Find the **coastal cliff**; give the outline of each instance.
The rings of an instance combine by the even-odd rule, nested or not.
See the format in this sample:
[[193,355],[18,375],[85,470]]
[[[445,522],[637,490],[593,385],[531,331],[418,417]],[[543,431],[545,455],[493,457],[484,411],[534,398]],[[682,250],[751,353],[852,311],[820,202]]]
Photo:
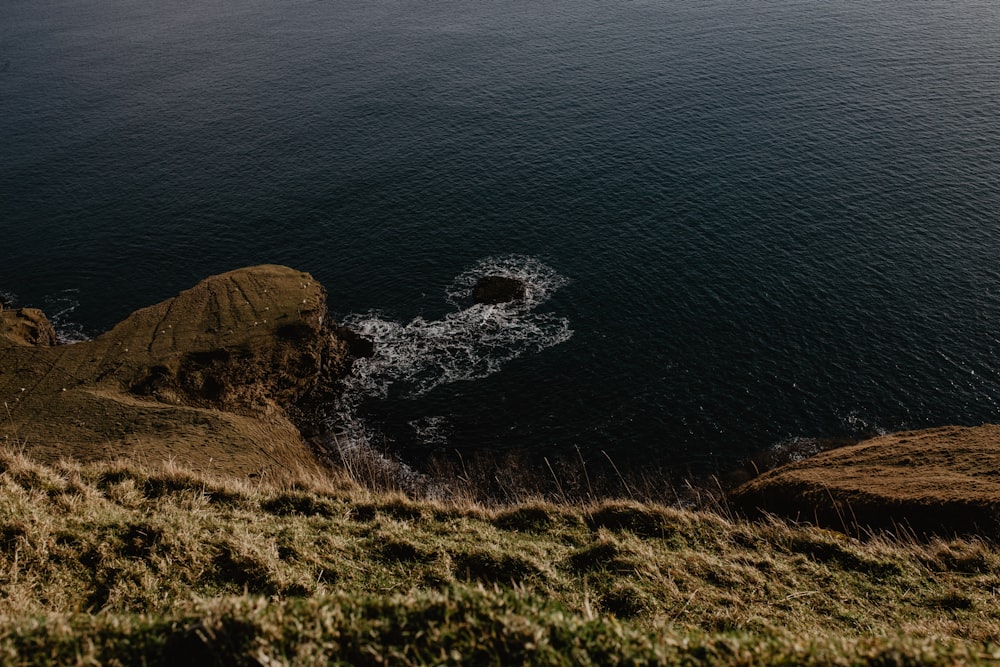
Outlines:
[[904,534],[976,534],[1000,539],[1000,425],[987,424],[977,427],[950,426],[882,435],[850,446],[833,449],[772,470],[737,488],[729,498],[734,506],[751,516],[765,512],[852,533],[874,528]]
[[[720,504],[698,509],[594,496],[575,502],[527,495],[484,506],[461,494],[422,500],[365,486],[345,468],[319,470],[303,434],[308,404],[325,400],[368,345],[327,320],[324,289],[307,274],[277,266],[259,266],[212,277],[169,300],[138,311],[94,341],[62,346],[44,314],[31,309],[0,310],[0,522],[0,586],[0,655],[17,664],[367,664],[389,657],[408,664],[567,664],[610,664],[997,664],[1000,615],[995,605],[1000,576],[996,539],[1000,480],[1000,426],[950,427],[882,436],[783,466],[742,485],[728,500],[747,515],[779,514],[796,520],[746,521]],[[976,532],[976,536],[915,541],[912,533]],[[866,540],[868,527],[886,527],[898,536]],[[798,519],[845,531],[853,536],[799,524]]]
[[[267,265],[241,269],[206,279],[173,298],[137,311],[93,341],[59,345],[55,330],[39,309],[0,307],[0,443],[47,464],[65,458],[85,462],[124,458],[155,464],[171,461],[203,471],[230,475],[280,477],[293,470],[315,470],[320,465],[305,436],[312,431],[308,405],[328,400],[356,356],[371,354],[371,344],[327,320],[326,290],[308,274],[281,266]],[[922,534],[963,533],[1000,537],[1000,425],[984,425],[976,428],[946,427],[886,435],[828,451],[765,473],[731,491],[728,502],[748,517],[768,513],[848,532],[881,529]],[[475,300],[499,302],[518,298],[517,285],[476,285]],[[497,292],[479,295],[487,286]]]
[[0,440],[45,463],[65,458],[87,461],[124,457],[158,464],[169,459],[198,469],[243,476],[271,474],[317,465],[299,427],[298,406],[318,389],[331,385],[350,368],[350,345],[326,320],[326,292],[309,274],[280,266],[264,265],[213,276],[170,299],[138,311],[94,340],[73,344],[57,344],[53,327],[38,309],[0,310],[0,399],[7,406],[0,414]]

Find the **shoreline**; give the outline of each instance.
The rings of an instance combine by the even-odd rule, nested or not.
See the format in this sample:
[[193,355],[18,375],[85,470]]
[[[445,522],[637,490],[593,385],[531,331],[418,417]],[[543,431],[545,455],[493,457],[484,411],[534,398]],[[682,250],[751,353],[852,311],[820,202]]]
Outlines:
[[[88,462],[134,456],[151,461],[170,460],[246,477],[274,476],[303,467],[346,467],[358,483],[419,496],[457,494],[489,503],[536,494],[565,501],[625,497],[698,504],[701,495],[731,504],[748,515],[769,511],[846,531],[904,525],[917,532],[977,532],[1000,535],[991,517],[1000,513],[1000,427],[922,429],[860,440],[797,438],[748,458],[744,466],[696,480],[678,478],[672,470],[620,469],[608,454],[553,457],[506,452],[430,457],[422,468],[413,468],[364,442],[332,442],[323,407],[335,404],[356,360],[377,354],[374,342],[327,318],[326,290],[308,274],[277,266],[258,266],[210,277],[173,298],[138,311],[92,341],[61,345],[43,312],[32,309],[0,309],[0,393],[5,397],[7,414],[0,421],[0,438],[49,464],[66,457]],[[919,498],[907,491],[931,475],[946,481],[925,485]]]

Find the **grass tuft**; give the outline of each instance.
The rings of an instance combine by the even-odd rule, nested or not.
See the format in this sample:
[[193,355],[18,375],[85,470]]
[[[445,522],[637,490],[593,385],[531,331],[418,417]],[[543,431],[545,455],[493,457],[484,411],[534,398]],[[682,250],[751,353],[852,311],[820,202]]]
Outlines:
[[267,513],[279,516],[297,515],[330,517],[335,515],[337,511],[335,505],[315,495],[302,491],[284,491],[261,503],[261,509]]
[[593,529],[604,528],[614,531],[628,531],[637,536],[650,538],[667,537],[683,530],[688,522],[686,516],[680,512],[668,508],[631,501],[609,501],[603,503],[590,512],[587,518],[588,525]]

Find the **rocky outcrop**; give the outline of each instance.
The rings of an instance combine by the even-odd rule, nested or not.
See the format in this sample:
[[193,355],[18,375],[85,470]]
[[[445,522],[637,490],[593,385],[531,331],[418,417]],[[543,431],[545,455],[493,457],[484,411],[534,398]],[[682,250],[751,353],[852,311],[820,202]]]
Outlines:
[[866,440],[854,445],[826,451],[809,458],[777,468],[737,488],[729,498],[734,507],[750,515],[766,512],[852,533],[871,528],[928,535],[977,534],[1000,539],[1000,425],[985,425],[977,427],[946,427],[896,433]]
[[473,303],[494,305],[521,300],[525,299],[526,289],[524,282],[516,278],[501,276],[490,275],[481,277],[474,286],[472,292]]
[[4,345],[38,346],[51,346],[57,343],[56,331],[42,311],[31,308],[23,308],[5,311],[0,304],[0,348]]
[[155,461],[171,459],[198,467],[236,474],[277,474],[284,470],[314,466],[314,458],[297,425],[298,407],[321,387],[324,391],[348,370],[352,358],[347,340],[326,323],[326,291],[310,275],[282,266],[258,266],[211,277],[173,298],[138,311],[95,340],[69,345],[55,345],[55,333],[39,311],[27,309],[0,311],[0,398],[8,407],[0,416],[0,436],[44,462],[69,457],[83,461],[123,456]]

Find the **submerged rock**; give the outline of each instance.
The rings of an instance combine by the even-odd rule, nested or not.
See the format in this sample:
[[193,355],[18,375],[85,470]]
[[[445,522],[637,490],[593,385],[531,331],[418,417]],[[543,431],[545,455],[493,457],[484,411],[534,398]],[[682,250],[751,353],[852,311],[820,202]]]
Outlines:
[[478,304],[501,304],[525,299],[526,289],[524,282],[516,278],[501,276],[491,275],[484,276],[477,281],[472,291],[473,301]]
[[325,289],[309,275],[286,267],[269,265],[247,268],[212,277],[166,301],[137,311],[97,339],[70,345],[55,345],[55,332],[41,313],[27,308],[0,314],[0,398],[10,406],[10,417],[0,420],[0,440],[22,444],[29,454],[45,462],[67,457],[83,460],[129,457],[160,461],[170,459],[227,473],[258,474],[312,466],[315,460],[297,425],[298,408],[316,390],[326,390],[348,371],[352,358],[348,343],[328,326]]

